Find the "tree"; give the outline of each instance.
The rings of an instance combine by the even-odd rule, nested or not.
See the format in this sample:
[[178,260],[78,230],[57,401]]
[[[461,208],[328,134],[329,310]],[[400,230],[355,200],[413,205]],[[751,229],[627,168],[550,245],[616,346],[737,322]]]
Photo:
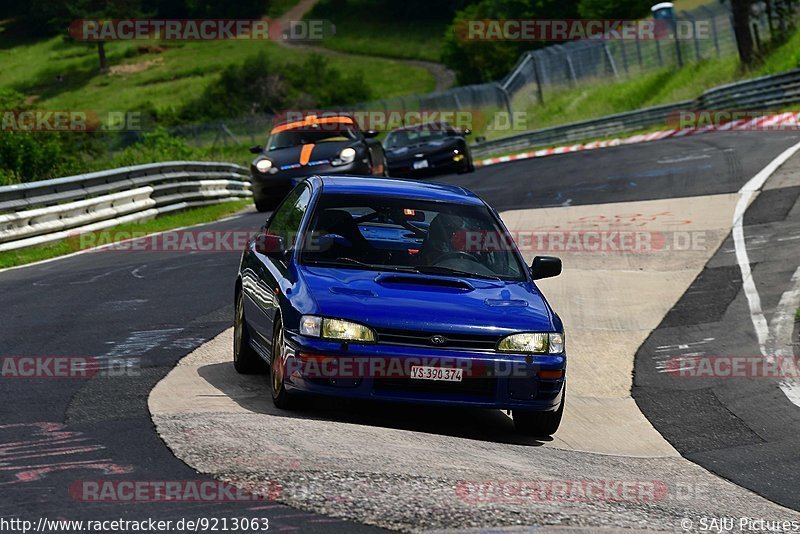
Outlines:
[[502,78],[512,69],[523,52],[553,44],[549,42],[473,40],[465,38],[466,26],[470,20],[501,19],[564,19],[577,18],[578,0],[481,0],[458,11],[444,38],[442,57],[443,62],[457,73],[459,83],[465,84],[489,82]]
[[[143,18],[147,16],[143,13],[141,0],[74,0],[68,4],[73,19],[101,20]],[[100,40],[96,42],[98,54],[100,73],[106,73],[109,69],[105,47],[106,41]]]
[[755,57],[753,48],[753,39],[750,30],[750,20],[751,8],[753,0],[731,0],[731,7],[732,13],[734,34],[736,39],[738,52],[742,65],[747,66],[751,66],[755,61]]

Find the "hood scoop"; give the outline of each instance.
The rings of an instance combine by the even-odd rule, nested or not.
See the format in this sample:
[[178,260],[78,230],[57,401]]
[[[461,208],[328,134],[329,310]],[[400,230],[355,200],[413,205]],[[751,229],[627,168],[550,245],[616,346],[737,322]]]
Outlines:
[[377,297],[377,294],[372,291],[339,286],[329,287],[329,292],[336,294],[352,296],[357,297]]
[[474,290],[474,287],[465,281],[461,280],[443,277],[406,274],[382,274],[375,278],[375,282],[382,285],[412,285],[453,290],[458,292]]
[[488,306],[495,307],[527,307],[528,305],[527,301],[523,300],[519,300],[497,299],[486,299],[485,302]]

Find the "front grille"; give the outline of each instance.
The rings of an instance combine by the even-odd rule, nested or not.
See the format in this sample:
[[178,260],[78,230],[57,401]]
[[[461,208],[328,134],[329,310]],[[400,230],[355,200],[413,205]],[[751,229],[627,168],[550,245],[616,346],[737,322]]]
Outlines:
[[378,378],[374,379],[373,391],[380,392],[417,393],[439,395],[468,396],[487,398],[493,398],[496,393],[496,380],[492,378],[471,378],[465,376],[462,382],[454,382],[427,380],[419,380],[407,378]]
[[[404,346],[434,348],[450,350],[489,351],[494,351],[501,336],[472,335],[468,334],[453,334],[387,329],[377,329],[378,342],[383,344]],[[445,339],[443,343],[434,343],[433,337],[440,336]]]

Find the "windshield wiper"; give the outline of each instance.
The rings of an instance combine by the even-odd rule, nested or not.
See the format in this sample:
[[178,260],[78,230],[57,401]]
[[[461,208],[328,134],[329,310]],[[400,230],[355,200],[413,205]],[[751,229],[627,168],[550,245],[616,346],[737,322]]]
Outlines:
[[414,267],[414,271],[424,274],[452,275],[455,276],[464,276],[488,279],[502,281],[501,277],[494,275],[483,274],[459,270],[446,267],[434,266],[418,266]]
[[345,257],[341,257],[334,260],[307,260],[303,263],[310,265],[337,266],[353,265],[370,269],[398,272],[414,272],[400,266],[390,266],[366,263],[352,258]]

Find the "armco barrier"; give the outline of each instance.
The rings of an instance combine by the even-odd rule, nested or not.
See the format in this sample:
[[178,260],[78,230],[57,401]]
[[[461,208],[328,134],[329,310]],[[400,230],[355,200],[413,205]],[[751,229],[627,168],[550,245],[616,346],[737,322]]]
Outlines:
[[800,103],[800,69],[782,73],[729,84],[708,90],[695,100],[685,101],[607,116],[595,119],[562,125],[480,143],[472,147],[472,153],[476,159],[491,155],[542,146],[600,138],[662,125],[666,126],[669,114],[681,110],[776,110]]
[[178,161],[134,166],[74,176],[0,187],[0,251],[16,249],[61,239],[80,232],[97,230],[124,223],[148,219],[160,214],[187,208],[218,203],[252,196],[247,168],[228,163],[204,162],[182,162]]

